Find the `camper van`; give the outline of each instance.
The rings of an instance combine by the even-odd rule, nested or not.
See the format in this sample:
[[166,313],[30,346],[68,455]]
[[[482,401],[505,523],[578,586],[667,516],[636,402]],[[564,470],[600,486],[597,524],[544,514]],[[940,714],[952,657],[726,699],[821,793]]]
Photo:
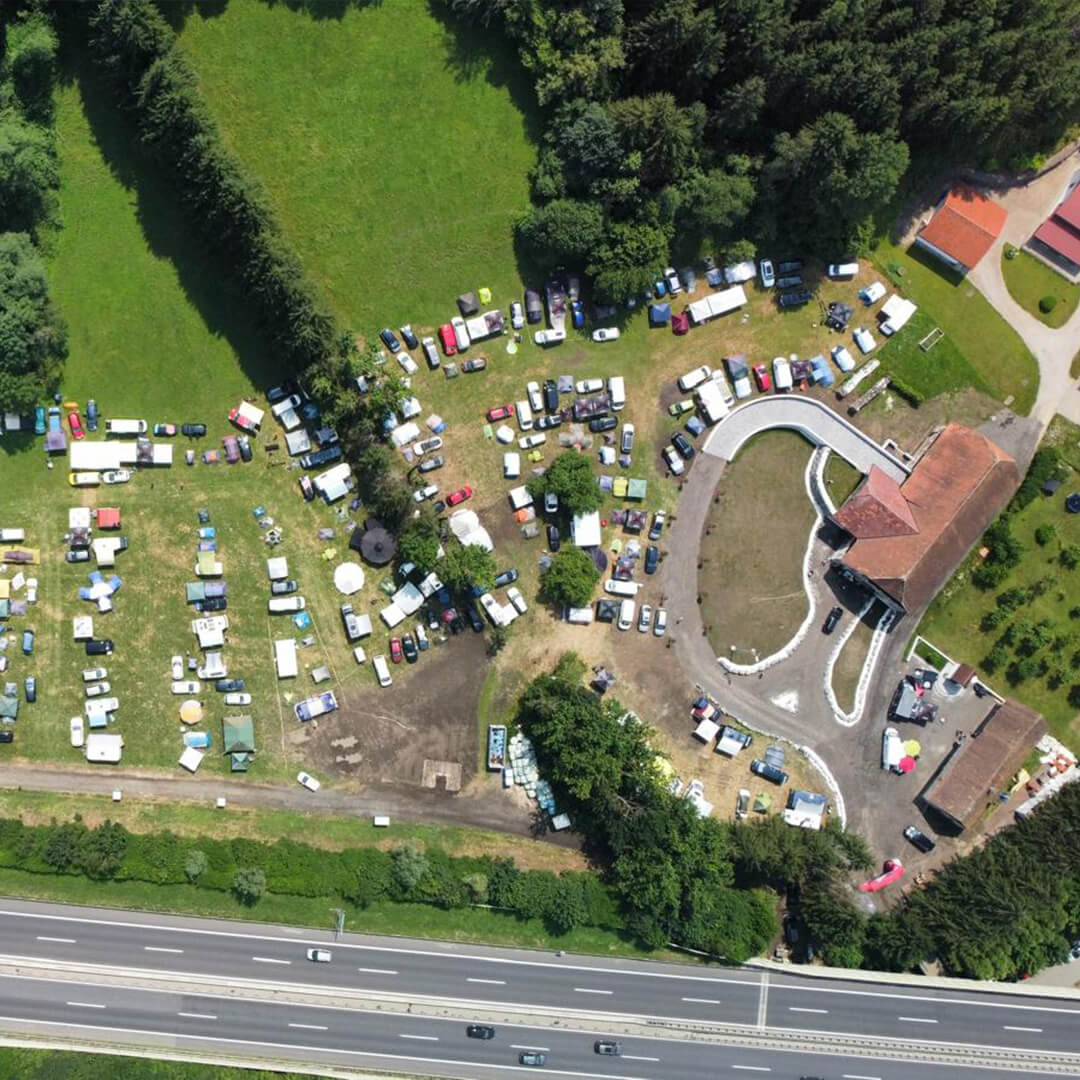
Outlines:
[[106,436],[131,437],[147,434],[148,426],[146,420],[126,419],[106,419]]
[[886,727],[883,732],[882,751],[882,768],[889,771],[898,772],[901,759],[903,755],[903,744],[897,730],[892,727]]
[[515,406],[518,422],[521,430],[526,431],[531,430],[533,426],[533,415],[530,404],[527,400],[517,401]]
[[605,591],[616,596],[632,598],[636,596],[640,587],[640,583],[611,579],[605,582]]
[[285,613],[296,612],[304,609],[306,605],[305,597],[295,595],[285,595],[283,596],[271,596],[268,601],[268,609],[270,613]]
[[624,377],[620,376],[613,376],[608,379],[607,386],[608,391],[611,401],[611,408],[616,411],[621,410],[626,404],[625,383]]

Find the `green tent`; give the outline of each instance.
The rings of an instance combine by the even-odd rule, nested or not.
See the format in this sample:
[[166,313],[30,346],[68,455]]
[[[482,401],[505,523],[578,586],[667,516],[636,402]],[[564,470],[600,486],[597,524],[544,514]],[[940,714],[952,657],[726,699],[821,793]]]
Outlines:
[[647,488],[647,481],[638,477],[629,479],[626,497],[630,499],[643,500],[646,498]]
[[19,701],[18,697],[12,697],[4,695],[0,695],[0,719],[15,720],[17,717]]
[[753,806],[754,811],[760,813],[765,813],[770,810],[772,802],[771,796],[765,793],[758,793],[755,798]]
[[205,590],[205,583],[201,582],[190,582],[185,585],[186,595],[186,599],[188,603],[202,601],[206,599]]
[[253,718],[249,715],[225,716],[222,721],[224,752],[231,757],[231,771],[247,771],[255,752]]

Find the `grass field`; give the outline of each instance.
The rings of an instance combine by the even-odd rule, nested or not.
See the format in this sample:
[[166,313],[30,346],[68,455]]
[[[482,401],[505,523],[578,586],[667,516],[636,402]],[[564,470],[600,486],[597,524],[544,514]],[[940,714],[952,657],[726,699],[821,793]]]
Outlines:
[[751,440],[741,450],[720,481],[720,500],[710,509],[700,553],[705,565],[698,573],[702,602],[702,615],[713,649],[742,663],[752,663],[754,649],[764,658],[790,640],[805,616],[808,603],[802,585],[802,561],[815,513],[805,490],[804,472],[813,448],[800,435],[786,431],[770,431]]
[[[896,350],[901,373],[928,395],[966,386],[984,387],[1002,402],[1010,398],[1013,410],[1026,416],[1034,402],[1038,387],[1037,363],[1022,341],[970,282],[954,276],[942,265],[912,246],[905,250],[883,239],[873,253],[873,260],[887,277],[921,308],[924,324],[939,326],[958,351],[942,350],[947,341],[942,341],[920,362],[910,349],[923,334],[911,331],[921,325],[913,321],[889,348]],[[963,367],[956,364],[957,355],[967,363]],[[967,366],[976,374],[974,381]]]
[[[1072,283],[1026,251],[1020,250],[1013,259],[1006,258],[1003,252],[1001,259],[1002,276],[1013,299],[1031,314],[1050,327],[1057,328],[1063,326],[1075,310],[1080,299],[1080,286]],[[1038,301],[1047,296],[1057,298],[1056,306],[1048,313],[1041,312]]]
[[[872,624],[863,618],[859,623],[837,658],[833,671],[832,686],[840,707],[845,710],[849,710],[853,707],[856,688],[865,662],[873,634]],[[881,614],[880,608],[871,609],[871,615],[875,621]]]
[[40,1050],[15,1047],[0,1047],[0,1073],[12,1080],[301,1080],[301,1074],[169,1061],[155,1061],[133,1056],[100,1053],[94,1054],[54,1050]]
[[826,462],[824,476],[826,488],[835,506],[839,508],[855,490],[862,479],[862,474],[839,455],[831,452]]

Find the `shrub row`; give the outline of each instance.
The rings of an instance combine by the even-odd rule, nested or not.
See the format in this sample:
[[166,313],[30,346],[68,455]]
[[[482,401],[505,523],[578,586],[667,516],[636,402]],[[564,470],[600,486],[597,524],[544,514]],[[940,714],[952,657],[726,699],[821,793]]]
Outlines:
[[907,402],[917,409],[925,400],[925,396],[904,380],[900,379],[893,375],[890,375],[890,389]]
[[1047,446],[1037,450],[1033,457],[1025,477],[1006,510],[1007,514],[1015,513],[1029,505],[1040,493],[1044,484],[1057,475],[1061,466],[1061,456],[1056,448]]

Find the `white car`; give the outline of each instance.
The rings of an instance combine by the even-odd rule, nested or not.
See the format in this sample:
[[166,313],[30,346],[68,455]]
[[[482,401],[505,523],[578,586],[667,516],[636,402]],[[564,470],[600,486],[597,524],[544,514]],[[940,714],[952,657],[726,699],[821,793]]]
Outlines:
[[300,611],[304,609],[306,605],[305,597],[293,595],[286,596],[271,596],[268,601],[268,609],[270,613],[283,613]]
[[184,676],[184,664],[183,657],[179,655],[173,655],[171,659],[171,675],[173,680],[181,680]]
[[464,319],[460,316],[456,316],[451,319],[451,325],[455,335],[456,344],[459,351],[464,351],[468,349],[470,343],[470,339]]
[[416,456],[422,456],[427,453],[436,451],[442,448],[443,444],[442,438],[438,436],[435,436],[413,443],[413,451]]
[[84,669],[82,673],[83,681],[88,683],[97,681],[103,679],[107,676],[107,669],[103,667],[95,667],[97,668]]
[[178,695],[187,695],[198,694],[201,690],[201,686],[200,682],[192,680],[174,680],[171,684],[171,693]]
[[534,413],[539,414],[543,412],[543,398],[539,384],[535,381],[530,381],[527,385],[527,393],[530,406]]
[[627,598],[621,601],[617,626],[620,631],[625,631],[630,629],[634,622],[636,608],[636,604],[634,600]]
[[70,719],[69,725],[70,731],[70,742],[72,747],[82,747],[84,742],[84,722],[82,716],[75,716]]
[[534,341],[536,345],[544,346],[561,343],[566,340],[566,333],[565,329],[544,329],[534,333]]
[[312,948],[307,950],[306,956],[310,961],[324,963],[329,963],[332,959],[332,954],[330,950],[318,948]]
[[650,627],[652,620],[652,606],[646,603],[641,606],[638,622],[638,631],[642,633],[647,633]]
[[434,484],[430,484],[415,490],[413,494],[413,498],[415,502],[419,503],[432,498],[437,494],[439,490],[438,485]]
[[683,460],[674,447],[670,445],[664,448],[663,453],[664,458],[672,474],[676,476],[680,476],[684,473],[685,467]]
[[853,336],[855,342],[861,351],[865,354],[873,350],[876,346],[876,342],[872,334],[864,327],[860,327],[854,331]]
[[620,339],[620,330],[616,327],[598,328],[592,332],[592,340],[597,343],[602,343]]
[[87,684],[84,689],[85,697],[90,698],[100,697],[109,693],[111,689],[111,685],[107,680],[95,683]]
[[507,591],[507,598],[519,614],[525,614],[528,609],[525,599],[519,589],[515,586],[511,586]]
[[320,782],[309,774],[301,770],[297,775],[297,782],[309,790],[314,792],[319,790],[320,786]]
[[421,347],[430,369],[437,369],[440,365],[440,358],[438,352],[437,346],[433,337],[428,336],[421,339]]
[[105,470],[101,475],[102,482],[107,485],[120,484],[129,482],[132,478],[134,474],[131,470],[123,469]]
[[693,797],[704,798],[704,783],[699,779],[692,779],[687,788],[686,797],[689,798]]
[[523,308],[520,302],[515,300],[510,305],[510,313],[511,323],[514,330],[521,330],[525,324],[525,320]]
[[855,361],[848,349],[844,346],[834,346],[831,352],[832,359],[841,372],[847,373],[853,370],[855,366]]
[[531,435],[520,437],[518,441],[519,447],[523,450],[528,450],[545,443],[547,437],[545,432],[531,434]]
[[667,624],[667,613],[665,609],[661,607],[656,610],[653,622],[653,632],[655,636],[660,637],[665,635]]
[[669,267],[664,270],[664,277],[668,290],[671,295],[676,295],[682,291],[682,286],[677,273],[673,267]]
[[392,680],[385,655],[380,654],[372,657],[372,664],[380,686],[384,688],[392,685]]
[[293,394],[277,402],[271,406],[271,413],[274,418],[278,419],[285,413],[298,408],[301,404],[301,399],[299,395]]
[[773,359],[773,367],[774,385],[777,392],[791,390],[793,386],[793,382],[790,365],[787,359],[781,356],[779,356]]
[[252,701],[252,697],[250,693],[244,692],[231,692],[224,695],[224,703],[228,706],[243,706],[250,705]]
[[604,386],[604,380],[599,378],[582,379],[577,381],[575,389],[578,394],[584,394],[597,392],[602,390]]
[[712,369],[707,365],[702,365],[685,374],[678,379],[678,385],[681,391],[688,392],[698,386],[712,375]]
[[763,288],[770,289],[774,287],[775,283],[775,274],[772,262],[768,259],[762,259],[759,264],[758,269],[759,279]]
[[366,653],[364,647],[360,646],[355,646],[352,652],[357,663],[363,665],[366,661]]
[[402,349],[397,355],[397,360],[407,376],[415,375],[418,370],[418,366],[411,356]]

